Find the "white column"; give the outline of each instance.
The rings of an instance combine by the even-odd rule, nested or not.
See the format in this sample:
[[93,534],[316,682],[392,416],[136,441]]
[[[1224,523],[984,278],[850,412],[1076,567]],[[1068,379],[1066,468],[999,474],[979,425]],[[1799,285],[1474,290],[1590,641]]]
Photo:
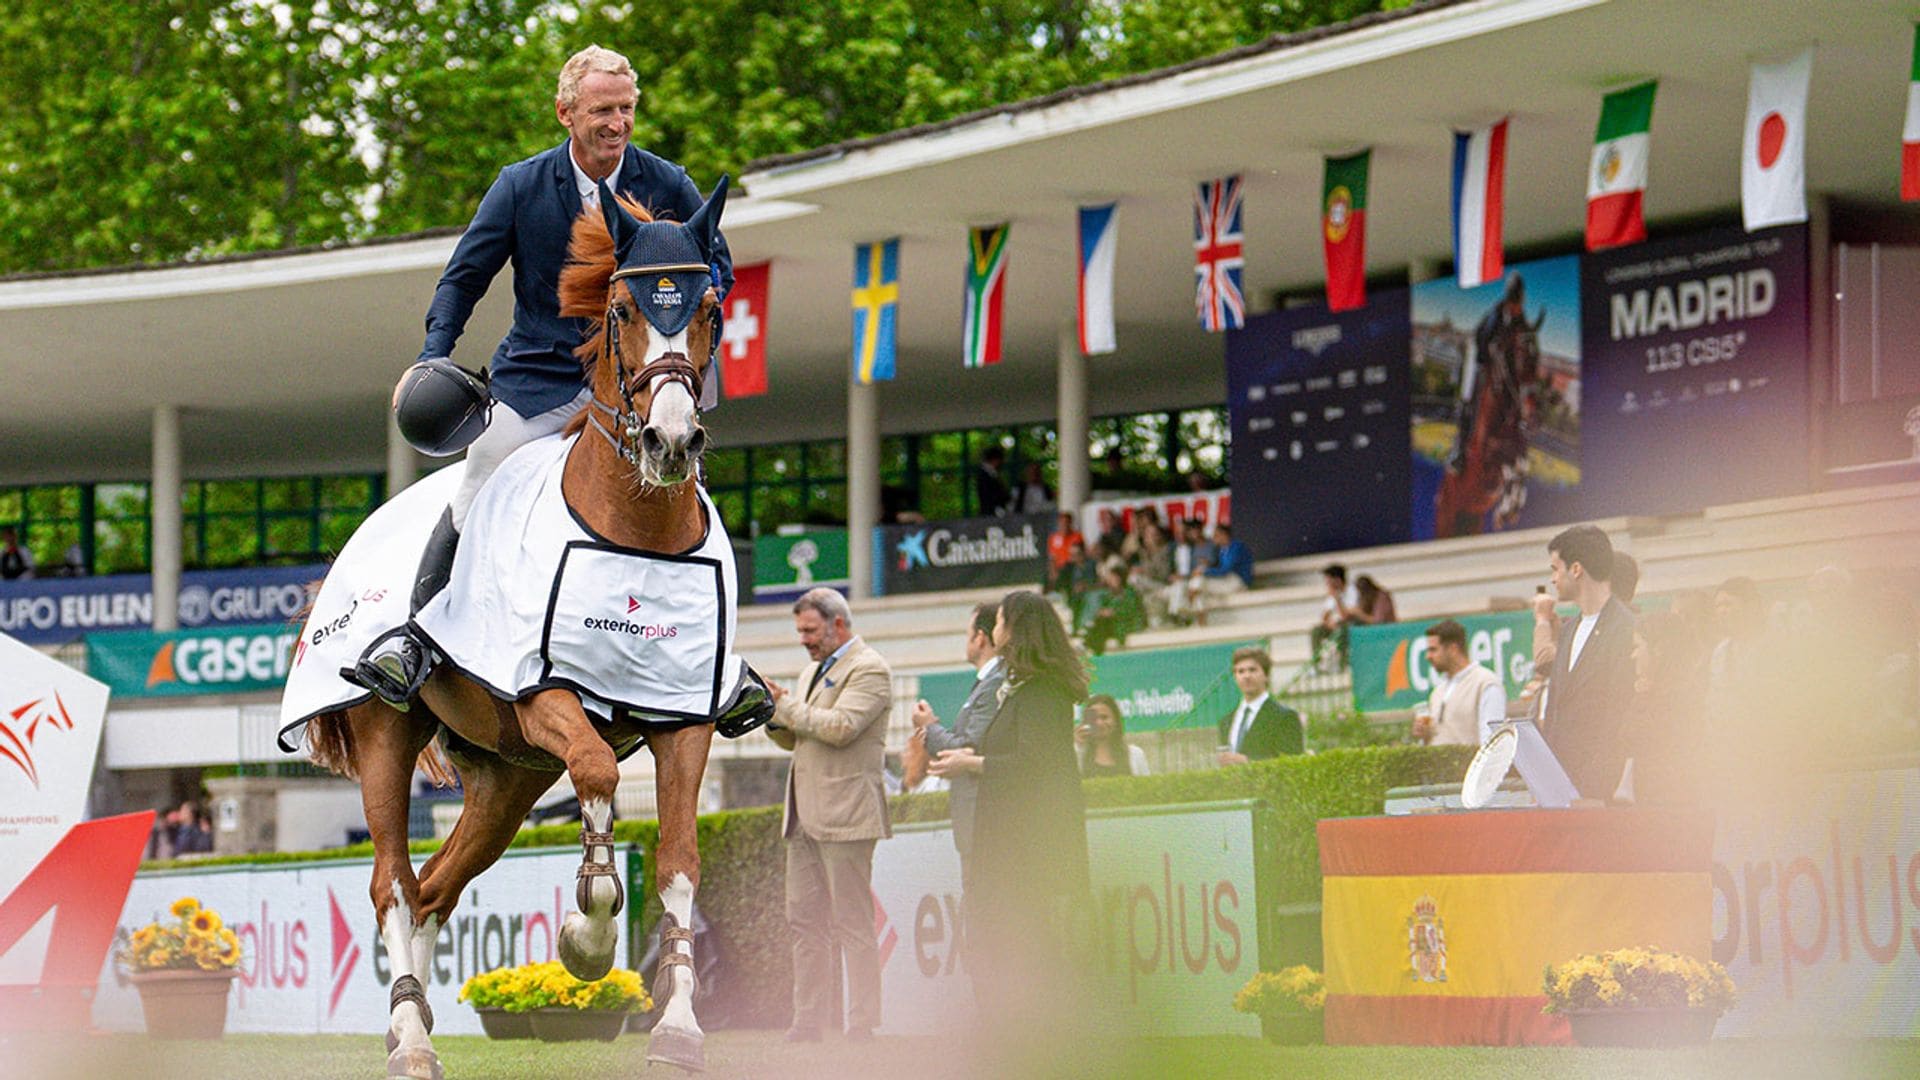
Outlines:
[[879,520],[880,498],[880,439],[877,410],[877,385],[861,384],[850,379],[848,386],[847,441],[847,493],[848,505],[850,598],[864,599],[872,597],[872,533]]
[[150,530],[152,557],[152,625],[157,632],[178,629],[178,603],[183,560],[181,495],[182,477],[179,408],[173,405],[159,405],[153,411],[152,473],[150,499]]
[[1080,353],[1076,323],[1066,323],[1061,325],[1057,347],[1057,438],[1059,506],[1061,510],[1077,512],[1089,496],[1090,490],[1087,358]]
[[417,454],[400,433],[392,409],[387,409],[386,495],[389,500],[416,481],[419,475],[419,458]]

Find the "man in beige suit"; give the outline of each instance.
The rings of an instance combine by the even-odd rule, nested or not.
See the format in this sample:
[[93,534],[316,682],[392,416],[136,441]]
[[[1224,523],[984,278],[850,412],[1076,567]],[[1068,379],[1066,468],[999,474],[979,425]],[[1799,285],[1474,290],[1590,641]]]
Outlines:
[[766,727],[772,740],[794,753],[786,790],[783,834],[786,840],[786,915],[793,937],[793,1022],[785,1037],[790,1041],[816,1041],[833,1011],[830,942],[837,942],[845,959],[848,992],[847,1037],[866,1040],[881,1020],[880,975],[870,880],[874,841],[891,835],[883,778],[885,733],[892,697],[891,671],[885,660],[851,631],[851,612],[845,599],[832,589],[814,588],[794,603],[796,631],[812,662],[802,671],[799,692],[774,685],[775,714]]

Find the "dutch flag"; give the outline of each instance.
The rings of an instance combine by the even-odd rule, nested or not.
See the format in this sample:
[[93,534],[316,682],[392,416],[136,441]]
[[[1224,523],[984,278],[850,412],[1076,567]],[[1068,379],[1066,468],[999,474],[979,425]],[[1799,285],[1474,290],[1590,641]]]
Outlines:
[[1504,270],[1502,238],[1504,166],[1508,120],[1467,132],[1455,132],[1452,184],[1452,208],[1454,257],[1460,288],[1469,289],[1501,278]]
[[1079,344],[1082,354],[1087,356],[1111,353],[1116,350],[1116,341],[1113,300],[1116,242],[1114,222],[1115,204],[1079,208],[1078,313]]

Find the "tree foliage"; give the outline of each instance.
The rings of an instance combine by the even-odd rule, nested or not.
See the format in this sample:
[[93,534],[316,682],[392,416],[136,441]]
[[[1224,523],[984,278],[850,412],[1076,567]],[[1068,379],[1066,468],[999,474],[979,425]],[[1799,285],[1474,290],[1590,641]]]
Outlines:
[[594,40],[632,58],[643,90],[635,141],[686,165],[703,186],[753,159],[924,123],[1097,80],[1178,63],[1277,34],[1335,22],[1412,0],[1256,0],[1194,5],[1171,0],[717,0],[695,5],[533,0],[148,0],[69,0],[21,5],[0,22],[0,274],[175,260],[339,241],[464,223],[499,167],[558,141],[551,86],[563,57]]

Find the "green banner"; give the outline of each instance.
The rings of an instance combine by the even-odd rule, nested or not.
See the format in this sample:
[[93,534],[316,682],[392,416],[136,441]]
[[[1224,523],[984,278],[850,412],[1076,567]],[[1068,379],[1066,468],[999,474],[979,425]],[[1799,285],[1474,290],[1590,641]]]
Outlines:
[[756,538],[753,543],[753,588],[755,601],[775,601],[794,598],[809,589],[819,585],[845,587],[849,580],[848,534],[845,529],[824,529],[789,535],[770,535]]
[[115,696],[175,696],[276,690],[283,687],[299,627],[286,623],[267,624],[164,633],[128,631],[92,634],[86,638],[88,674],[108,684]]
[[[1113,653],[1093,658],[1092,693],[1112,695],[1119,703],[1128,733],[1195,727],[1210,727],[1233,709],[1240,696],[1231,676],[1231,655],[1236,648],[1257,642],[1240,642]],[[968,669],[921,675],[920,696],[928,701],[943,723],[950,723],[973,686],[974,673]]]
[[[1426,629],[1440,620],[1351,627],[1350,632],[1350,658],[1354,704],[1362,712],[1410,709],[1425,701],[1433,686],[1434,674],[1425,656]],[[1454,617],[1466,628],[1469,657],[1502,677],[1511,702],[1532,674],[1533,614],[1523,611]]]

